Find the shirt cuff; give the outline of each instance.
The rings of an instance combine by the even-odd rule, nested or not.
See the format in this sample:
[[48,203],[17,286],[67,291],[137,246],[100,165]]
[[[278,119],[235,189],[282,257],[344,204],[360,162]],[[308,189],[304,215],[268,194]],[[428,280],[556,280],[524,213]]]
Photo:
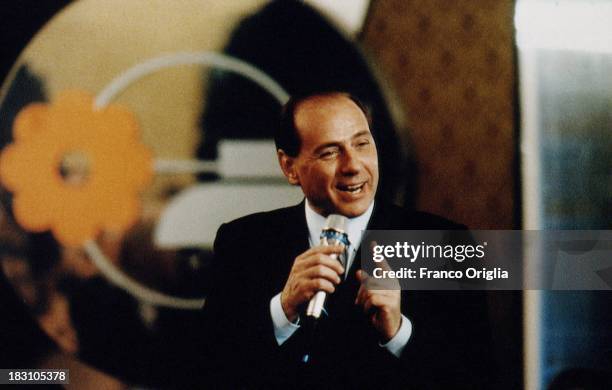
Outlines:
[[402,314],[401,320],[401,324],[399,329],[395,336],[385,344],[379,344],[380,346],[385,348],[391,353],[395,356],[399,358],[404,348],[408,342],[411,336],[412,332],[412,324],[410,320]]
[[295,324],[290,322],[283,311],[280,298],[281,296],[281,292],[272,298],[270,302],[270,311],[274,329],[274,335],[279,346],[292,336],[295,331],[300,328],[299,323],[299,316]]

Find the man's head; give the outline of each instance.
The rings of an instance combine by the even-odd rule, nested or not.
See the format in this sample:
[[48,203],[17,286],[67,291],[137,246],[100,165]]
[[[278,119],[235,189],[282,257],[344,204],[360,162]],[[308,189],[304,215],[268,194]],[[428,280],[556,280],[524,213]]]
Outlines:
[[280,127],[275,137],[280,166],[291,185],[300,185],[306,197],[315,211],[324,216],[333,213],[354,217],[363,214],[374,199],[378,183],[378,158],[376,148],[369,124],[369,117],[363,105],[353,97],[345,93],[331,92],[293,99],[288,102],[283,113]]

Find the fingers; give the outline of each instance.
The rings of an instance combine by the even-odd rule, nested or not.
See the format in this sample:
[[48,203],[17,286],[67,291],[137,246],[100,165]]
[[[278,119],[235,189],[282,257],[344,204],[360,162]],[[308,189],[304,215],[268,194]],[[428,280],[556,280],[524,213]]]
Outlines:
[[315,264],[300,273],[305,277],[311,279],[316,279],[320,278],[325,279],[335,284],[340,284],[341,280],[337,270],[323,264]]
[[339,261],[331,257],[331,255],[336,254],[336,255],[342,253],[343,249],[341,246],[332,246],[328,247],[314,247],[297,257],[294,266],[294,272],[297,272],[321,265],[329,268],[333,270],[338,274],[344,274],[344,269]]
[[389,309],[399,305],[398,300],[397,292],[381,290],[368,290],[362,285],[359,290],[355,302],[356,305],[362,306],[364,313],[369,314],[381,309]]
[[362,270],[358,270],[356,273],[357,280],[360,282],[360,288],[359,288],[355,302],[355,304],[359,305],[363,305],[365,302],[367,298],[366,296],[368,291],[366,284],[368,277],[367,273],[366,273]]
[[333,283],[325,279],[320,278],[316,279],[312,279],[308,281],[309,285],[308,292],[308,296],[309,300],[317,291],[324,291],[330,294],[335,291],[335,287]]
[[371,296],[368,298],[367,298],[363,305],[363,310],[366,315],[373,314],[374,314],[374,311],[375,307],[373,301],[373,297]]
[[363,283],[367,281],[368,277],[367,273],[361,269],[356,272],[357,279],[363,286]]
[[354,303],[357,305],[362,305],[365,301],[365,292],[366,290],[363,284],[362,284],[359,289]]
[[378,295],[365,289],[358,298],[359,302],[358,304],[362,306],[363,312],[367,315],[374,314],[377,309],[381,306],[381,302],[378,298]]
[[297,257],[297,260],[304,257],[304,258],[314,254],[320,253],[329,255],[332,254],[340,254],[344,251],[344,247],[340,245],[333,245],[329,246],[318,246],[312,247],[307,250]]
[[317,246],[310,249],[299,255],[295,260],[285,285],[281,294],[281,305],[288,319],[292,320],[296,317],[300,307],[306,303],[318,291],[324,291],[330,294],[335,291],[335,286],[341,282],[340,275],[344,273],[344,269],[340,262],[331,256],[341,254],[344,250],[342,246]]
[[396,289],[378,288],[383,286],[376,282],[377,281],[369,277],[369,276],[364,270],[358,270],[356,275],[361,284],[356,296],[355,304],[364,305],[369,301],[370,301],[367,312],[372,307],[380,307],[387,304],[387,299],[380,300],[379,297],[388,297],[392,298],[401,293]]
[[304,269],[322,266],[326,267],[334,271],[335,273],[340,275],[344,273],[344,268],[339,261],[330,257],[326,255],[320,254],[316,254],[302,262],[301,267]]
[[[370,278],[368,274],[362,270],[358,270],[356,276],[361,284],[354,303],[361,306],[365,315],[369,318],[373,326],[381,335],[384,340],[390,340],[397,332],[401,323],[401,313],[400,309],[401,303],[401,293],[399,289],[394,289],[380,288],[380,282],[374,278]],[[381,267],[388,268],[388,264],[383,260]]]
[[380,288],[381,286],[378,280],[375,279],[370,277],[366,272],[362,270],[358,270],[357,273],[357,278],[361,284],[361,287],[363,287],[367,290],[381,289]]

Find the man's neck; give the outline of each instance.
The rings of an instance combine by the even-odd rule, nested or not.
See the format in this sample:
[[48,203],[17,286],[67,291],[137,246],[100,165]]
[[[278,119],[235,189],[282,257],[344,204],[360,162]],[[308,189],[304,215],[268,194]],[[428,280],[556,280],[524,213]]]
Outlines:
[[[327,218],[330,214],[334,214],[335,213],[331,213],[325,214],[318,211],[312,205],[306,197],[305,199],[306,207],[311,211],[319,216],[323,218]],[[372,201],[368,208],[361,214],[357,216],[353,217],[346,217],[350,220],[354,220],[363,217],[361,216],[367,215],[371,216],[374,204],[374,200],[372,200]],[[368,219],[369,221],[369,216]]]

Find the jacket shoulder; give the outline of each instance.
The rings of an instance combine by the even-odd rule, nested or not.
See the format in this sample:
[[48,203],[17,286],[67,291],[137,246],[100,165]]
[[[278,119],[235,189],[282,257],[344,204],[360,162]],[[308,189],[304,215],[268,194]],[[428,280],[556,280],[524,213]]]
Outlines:
[[222,224],[216,235],[225,234],[230,234],[239,236],[256,234],[260,235],[266,232],[271,232],[289,223],[294,216],[299,215],[300,205],[282,208],[269,211],[253,213]]
[[382,222],[390,229],[411,230],[463,230],[468,228],[464,225],[453,221],[444,217],[431,213],[406,209],[392,204],[381,205],[380,213],[386,221]]
[[455,222],[444,217],[426,212],[416,211],[418,212],[414,212],[414,219],[420,222],[424,227],[441,230],[447,230],[468,229],[465,225]]

